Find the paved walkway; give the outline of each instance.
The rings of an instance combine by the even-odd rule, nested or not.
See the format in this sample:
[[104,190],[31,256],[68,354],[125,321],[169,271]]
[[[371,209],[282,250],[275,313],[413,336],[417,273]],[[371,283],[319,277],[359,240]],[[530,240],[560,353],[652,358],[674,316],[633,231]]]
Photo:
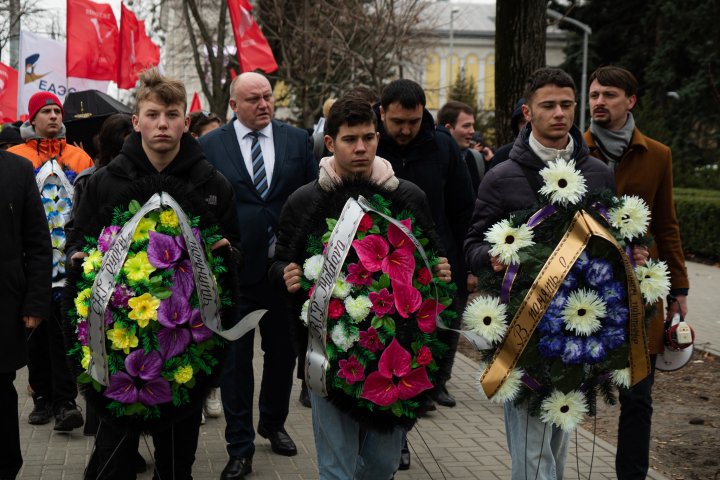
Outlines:
[[[476,363],[458,353],[449,389],[459,403],[455,408],[439,408],[421,420],[409,435],[412,457],[411,469],[396,475],[398,480],[417,479],[478,479],[485,480],[509,478],[510,462],[505,440],[502,407],[480,399],[477,392],[478,370]],[[16,383],[20,398],[21,438],[25,463],[19,479],[80,479],[93,445],[93,438],[84,437],[81,433],[62,434],[52,431],[52,424],[33,428],[27,422],[27,417],[32,408],[32,401],[26,393],[27,372],[24,368],[19,373]],[[299,455],[292,457],[282,457],[272,453],[268,442],[260,437],[257,441],[252,473],[247,480],[292,479],[314,479],[317,475],[310,412],[296,401],[300,383],[296,383],[286,428],[298,446]],[[720,355],[720,319],[717,315],[720,286],[720,268],[690,263],[691,290],[689,323],[696,329],[698,348]],[[566,480],[576,478],[602,480],[614,478],[614,446],[579,428],[571,445],[565,476]],[[199,480],[217,480],[226,462],[223,419],[209,419],[202,429],[193,476]],[[146,459],[152,458],[150,452],[141,440],[141,452]],[[668,480],[658,472],[650,471],[649,479]],[[137,477],[144,480],[152,477],[150,472]],[[256,370],[260,367],[256,357]],[[256,341],[256,353],[260,349]]]

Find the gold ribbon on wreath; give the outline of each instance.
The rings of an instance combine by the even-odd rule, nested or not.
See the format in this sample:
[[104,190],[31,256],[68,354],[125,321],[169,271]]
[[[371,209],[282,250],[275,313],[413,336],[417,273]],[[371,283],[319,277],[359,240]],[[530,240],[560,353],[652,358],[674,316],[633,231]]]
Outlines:
[[633,267],[624,250],[606,229],[586,212],[578,211],[573,218],[566,232],[543,266],[509,325],[506,335],[480,379],[485,394],[490,398],[500,389],[510,372],[514,368],[532,336],[535,329],[571,268],[593,236],[603,238],[616,248],[621,255],[627,279],[629,318],[629,349],[628,356],[631,378],[631,385],[635,385],[649,374],[650,368],[644,319],[644,303]]

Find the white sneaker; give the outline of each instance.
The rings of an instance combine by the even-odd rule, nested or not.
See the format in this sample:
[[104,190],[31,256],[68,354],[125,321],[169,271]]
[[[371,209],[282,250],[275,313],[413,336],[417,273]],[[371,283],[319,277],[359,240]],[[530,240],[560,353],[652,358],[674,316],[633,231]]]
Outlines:
[[223,412],[222,403],[220,397],[220,388],[213,388],[209,393],[205,400],[204,407],[204,412],[207,417],[212,418],[217,418],[222,416]]

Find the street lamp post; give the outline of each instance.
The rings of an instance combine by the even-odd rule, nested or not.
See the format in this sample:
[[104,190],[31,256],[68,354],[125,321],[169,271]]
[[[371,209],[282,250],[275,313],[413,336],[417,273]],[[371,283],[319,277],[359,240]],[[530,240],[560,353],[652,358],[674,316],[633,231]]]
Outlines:
[[[452,67],[453,65],[454,45],[454,16],[459,12],[459,8],[453,7],[450,12],[449,38],[449,58],[448,56],[449,74],[451,78],[453,73]],[[447,83],[451,85],[453,80],[454,79],[450,78]]]
[[585,132],[585,122],[587,97],[587,68],[588,42],[589,36],[592,32],[591,27],[577,20],[571,18],[551,9],[547,9],[547,15],[559,21],[564,21],[576,26],[583,31],[583,55],[581,81],[581,96],[580,119],[580,128],[581,132]]

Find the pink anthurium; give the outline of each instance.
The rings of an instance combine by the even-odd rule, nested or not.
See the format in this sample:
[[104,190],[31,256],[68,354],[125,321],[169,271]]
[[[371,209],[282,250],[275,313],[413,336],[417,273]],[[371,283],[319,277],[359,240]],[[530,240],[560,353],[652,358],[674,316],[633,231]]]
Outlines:
[[[433,388],[424,366],[411,370],[411,354],[399,344],[394,338],[389,346],[385,349],[380,358],[377,371],[370,374],[365,381],[361,397],[381,406],[390,406],[399,399],[404,400],[413,398],[424,391]],[[398,378],[398,384],[394,383],[394,378]]]
[[362,264],[368,271],[373,272],[381,270],[382,266],[382,262],[389,252],[390,247],[384,238],[379,235],[369,235],[361,240],[354,240],[352,244]]
[[[398,227],[391,223],[388,226],[388,239],[393,246],[397,249],[408,249],[411,253],[415,251],[415,245]],[[411,221],[410,219],[406,219],[399,222],[412,232]]]
[[395,281],[393,284],[393,295],[397,311],[401,317],[406,318],[411,314],[418,310],[422,301],[422,297],[419,291],[410,284],[399,281]]
[[431,333],[435,331],[437,327],[437,315],[441,313],[446,307],[433,299],[426,299],[420,306],[416,314],[416,318],[418,323],[418,328],[425,333]]
[[388,275],[392,281],[401,281],[405,283],[411,283],[415,267],[415,259],[412,251],[406,248],[394,250],[382,260],[382,271]]

